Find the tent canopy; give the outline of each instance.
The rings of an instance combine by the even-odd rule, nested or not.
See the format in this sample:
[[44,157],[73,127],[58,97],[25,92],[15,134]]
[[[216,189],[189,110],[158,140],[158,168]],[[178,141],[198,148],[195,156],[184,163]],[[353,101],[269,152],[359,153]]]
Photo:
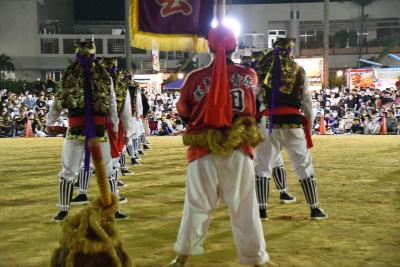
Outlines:
[[184,79],[178,79],[163,86],[164,89],[167,90],[181,89],[182,85],[183,85]]

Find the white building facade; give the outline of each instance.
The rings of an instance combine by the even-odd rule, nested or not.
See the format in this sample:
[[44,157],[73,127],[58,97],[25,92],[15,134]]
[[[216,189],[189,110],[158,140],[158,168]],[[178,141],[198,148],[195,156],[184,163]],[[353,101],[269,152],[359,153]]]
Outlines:
[[[0,0],[0,52],[11,57],[16,68],[15,75],[16,79],[35,80],[39,77],[43,79],[51,72],[58,81],[62,77],[62,72],[74,57],[74,41],[94,38],[99,56],[125,57],[125,37],[121,32],[125,26],[122,21],[95,22],[85,21],[74,21],[74,8],[71,0]],[[226,6],[226,16],[237,19],[241,25],[240,47],[238,55],[249,55],[251,51],[270,48],[274,40],[279,36],[294,37],[298,40],[296,50],[297,57],[322,57],[323,9],[323,2],[318,3],[299,3],[239,5],[235,4]],[[330,35],[335,43],[330,50],[330,66],[331,70],[358,66],[358,58],[357,37],[360,33],[358,19],[361,13],[360,7],[348,1],[330,3]],[[363,34],[367,45],[363,50],[363,58],[367,59],[380,53],[384,48],[384,39],[394,38],[400,31],[400,0],[379,0],[366,7],[364,13],[368,15]],[[176,68],[177,64],[180,60],[190,58],[192,52],[175,51],[173,52],[160,52],[160,64],[161,70]],[[138,70],[151,70],[152,66],[151,52],[132,48],[133,53],[132,58]],[[209,57],[205,55],[198,55],[198,66],[205,65],[209,62]],[[395,64],[391,59],[385,59],[382,64]],[[392,52],[399,53],[400,47],[396,46]]]

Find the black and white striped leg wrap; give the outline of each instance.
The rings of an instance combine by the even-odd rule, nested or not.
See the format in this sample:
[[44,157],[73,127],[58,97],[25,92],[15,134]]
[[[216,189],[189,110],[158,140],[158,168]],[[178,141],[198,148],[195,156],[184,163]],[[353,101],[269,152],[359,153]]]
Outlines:
[[288,188],[286,172],[283,166],[279,166],[281,167],[277,167],[273,168],[272,172],[273,176],[273,179],[277,188],[279,192],[287,192]]
[[268,205],[269,189],[269,178],[267,177],[256,176],[256,184],[255,182],[256,188],[256,194],[259,205],[259,209],[266,209]]
[[60,208],[61,210],[62,211],[67,211],[69,210],[70,202],[72,198],[74,183],[73,185],[73,180],[69,181],[62,177],[61,178],[59,185]]
[[139,149],[140,151],[140,137],[136,137],[138,138],[135,138],[134,149],[136,153]]
[[311,208],[315,208],[318,207],[319,204],[318,199],[317,187],[316,180],[312,175],[311,177],[300,180],[301,185],[307,202],[309,204]]
[[133,146],[129,144],[127,145],[126,146],[126,150],[128,154],[131,158],[134,158],[134,155]]
[[92,175],[93,169],[91,168],[87,171],[84,170],[84,167],[82,167],[79,171],[78,175],[79,187],[79,193],[82,194],[86,194],[88,190],[88,186]]
[[119,173],[117,168],[114,167],[113,170],[114,179],[116,180],[116,184],[118,184],[119,177]]
[[115,174],[112,175],[112,176],[108,177],[109,185],[110,185],[110,189],[111,193],[115,194],[116,196],[117,194],[117,182],[115,177],[114,176]]
[[132,141],[133,154],[136,155],[138,148],[138,138],[133,138]]
[[120,167],[121,169],[125,169],[127,168],[126,163],[126,157],[124,153],[122,153],[119,159]]

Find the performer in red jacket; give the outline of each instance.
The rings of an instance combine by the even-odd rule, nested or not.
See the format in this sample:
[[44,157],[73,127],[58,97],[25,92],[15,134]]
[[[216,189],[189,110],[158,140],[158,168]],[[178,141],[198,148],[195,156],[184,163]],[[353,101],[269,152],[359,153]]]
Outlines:
[[169,266],[184,266],[187,256],[201,254],[211,218],[211,213],[217,206],[220,199],[229,206],[233,234],[241,264],[264,266],[269,259],[265,245],[263,231],[258,212],[258,207],[255,190],[253,159],[253,147],[262,140],[254,117],[256,113],[254,91],[257,81],[256,73],[250,68],[232,63],[231,56],[237,47],[237,40],[232,31],[222,25],[210,31],[209,36],[209,46],[214,58],[213,62],[209,66],[193,72],[189,74],[183,86],[181,96],[177,104],[177,108],[180,115],[188,124],[187,131],[183,137],[184,144],[189,146],[187,156],[189,162],[186,185],[186,193],[183,216],[175,247],[178,256]]

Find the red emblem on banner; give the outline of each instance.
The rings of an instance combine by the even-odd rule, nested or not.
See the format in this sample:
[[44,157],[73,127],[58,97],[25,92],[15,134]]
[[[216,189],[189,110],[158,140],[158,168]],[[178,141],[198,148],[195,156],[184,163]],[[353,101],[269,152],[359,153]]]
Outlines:
[[166,17],[177,13],[180,13],[186,16],[190,15],[192,12],[192,5],[186,0],[156,0],[157,3],[162,6],[160,13],[162,17]]

